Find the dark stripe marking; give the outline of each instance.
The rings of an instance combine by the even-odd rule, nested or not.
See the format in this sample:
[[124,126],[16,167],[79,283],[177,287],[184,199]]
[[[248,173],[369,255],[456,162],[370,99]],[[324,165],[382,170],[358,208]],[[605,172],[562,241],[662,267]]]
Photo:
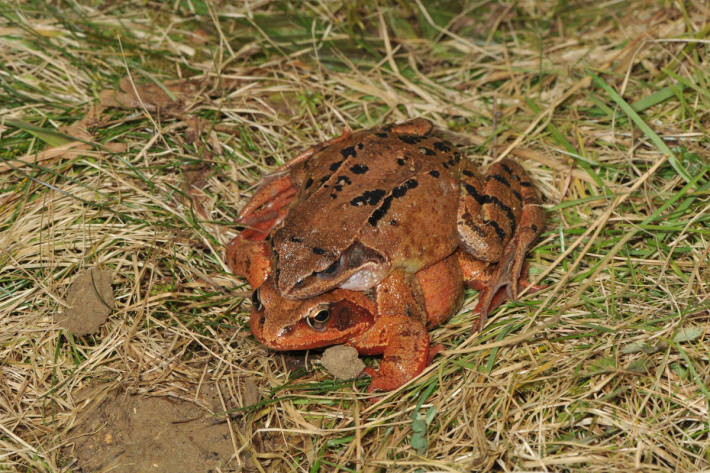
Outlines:
[[392,199],[403,197],[407,192],[410,189],[416,188],[418,185],[418,181],[414,179],[410,179],[400,186],[395,187],[390,195],[385,198],[380,206],[371,215],[368,220],[371,226],[376,226],[379,220],[383,218],[387,213],[391,205]]
[[480,195],[475,187],[467,183],[464,183],[464,187],[468,194],[474,198],[478,203],[479,205],[483,205],[486,201],[487,200],[483,197],[485,196]]
[[506,235],[504,231],[502,230],[498,224],[498,223],[493,220],[485,220],[484,218],[483,223],[494,228],[495,231],[501,241],[505,240]]
[[490,174],[486,176],[486,181],[489,181],[490,179],[494,179],[498,181],[507,187],[511,187],[509,181],[502,176],[500,175],[494,174]]
[[340,167],[344,160],[343,160],[332,163],[329,168],[330,170],[330,171],[334,172]]
[[515,219],[514,214],[511,208],[498,199],[497,197],[493,196],[486,196],[487,203],[491,203],[495,205],[506,213],[509,219],[511,227],[514,227],[515,223]]

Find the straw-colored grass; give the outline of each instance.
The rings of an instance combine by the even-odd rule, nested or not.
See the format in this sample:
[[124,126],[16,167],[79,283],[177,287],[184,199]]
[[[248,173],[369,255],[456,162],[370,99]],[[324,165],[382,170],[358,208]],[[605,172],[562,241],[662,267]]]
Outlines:
[[[710,5],[705,2],[379,2],[216,2],[196,0],[165,2],[47,2],[14,0],[0,6],[0,471],[81,471],[73,450],[82,413],[109,394],[119,393],[187,399],[209,407],[201,395],[206,386],[218,386],[227,401],[212,409],[215,421],[229,423],[234,459],[222,458],[220,471],[567,471],[710,471],[710,257],[709,64]],[[482,167],[505,155],[517,158],[535,179],[549,215],[546,230],[529,254],[532,276],[549,287],[498,309],[481,333],[470,335],[476,292],[469,291],[462,311],[430,334],[447,348],[419,378],[373,405],[366,394],[367,379],[337,383],[323,370],[263,348],[248,332],[249,287],[229,272],[223,260],[224,245],[236,232],[234,220],[260,178],[310,145],[340,134],[344,127],[356,129],[424,115]],[[96,266],[113,272],[114,311],[95,334],[74,337],[57,325],[70,284],[82,270]]]

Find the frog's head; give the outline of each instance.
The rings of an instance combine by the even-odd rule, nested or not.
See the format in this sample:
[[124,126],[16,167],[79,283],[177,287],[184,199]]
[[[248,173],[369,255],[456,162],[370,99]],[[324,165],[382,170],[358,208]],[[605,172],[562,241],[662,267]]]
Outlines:
[[290,299],[305,299],[321,294],[337,287],[354,291],[364,291],[373,287],[389,273],[391,265],[387,256],[383,253],[367,246],[356,240],[349,240],[345,238],[331,238],[331,235],[310,235],[304,232],[298,238],[283,228],[274,233],[272,243],[276,262],[275,283],[277,289],[283,297]]
[[273,279],[269,279],[258,289],[252,295],[253,308],[250,320],[251,331],[258,340],[268,347],[277,350],[300,350],[325,347],[345,342],[362,333],[374,324],[375,303],[362,293],[337,289],[309,299],[301,300],[291,300],[281,297],[274,287]]

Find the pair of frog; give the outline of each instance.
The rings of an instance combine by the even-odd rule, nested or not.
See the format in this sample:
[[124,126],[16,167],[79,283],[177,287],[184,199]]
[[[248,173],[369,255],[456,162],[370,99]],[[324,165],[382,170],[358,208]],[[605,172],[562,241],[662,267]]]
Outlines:
[[420,373],[438,349],[430,347],[428,331],[457,311],[462,304],[464,284],[481,291],[475,311],[481,314],[473,329],[482,328],[488,313],[508,296],[515,297],[525,282],[523,269],[526,250],[544,228],[544,216],[535,187],[521,166],[508,158],[495,163],[484,174],[449,143],[437,137],[429,120],[418,119],[358,132],[346,131],[339,137],[314,146],[267,177],[243,209],[237,222],[243,229],[226,247],[226,261],[235,274],[246,277],[253,290],[250,325],[255,338],[275,350],[302,350],[347,343],[366,355],[383,354],[379,370],[365,370],[372,378],[369,390],[394,390]]

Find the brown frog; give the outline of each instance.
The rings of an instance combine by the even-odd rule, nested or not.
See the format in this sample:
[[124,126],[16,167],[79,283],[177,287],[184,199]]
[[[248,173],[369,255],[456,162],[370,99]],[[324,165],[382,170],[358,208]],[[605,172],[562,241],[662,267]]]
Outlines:
[[[226,259],[235,274],[246,276],[255,291],[251,328],[256,337],[271,348],[285,350],[321,347],[347,342],[366,354],[385,353],[380,375],[375,372],[374,388],[393,389],[420,372],[431,356],[426,328],[435,325],[457,309],[462,281],[482,291],[476,311],[482,314],[474,328],[481,328],[488,313],[507,296],[517,296],[526,250],[543,229],[544,215],[531,180],[516,162],[505,159],[489,167],[484,175],[448,143],[433,135],[431,123],[422,119],[353,133],[347,131],[338,138],[316,145],[269,176],[241,212],[239,222],[245,229],[227,245]],[[446,311],[431,311],[426,300],[443,300]],[[458,280],[450,270],[453,263],[459,270]]]
[[[337,287],[352,290],[366,290],[373,287],[394,270],[401,269],[410,274],[446,257],[460,247],[475,260],[496,265],[496,270],[485,293],[484,317],[497,290],[505,285],[512,298],[517,295],[517,284],[527,248],[543,229],[545,213],[540,206],[534,186],[525,172],[516,162],[507,159],[494,164],[483,175],[450,144],[433,135],[431,123],[423,118],[344,135],[313,147],[268,177],[241,213],[239,223],[247,228],[228,245],[227,258],[236,274],[262,273],[252,277],[254,288],[266,279],[265,267],[274,268],[275,287],[284,298],[301,299],[315,296]],[[273,258],[275,265],[265,264],[265,258]]]

